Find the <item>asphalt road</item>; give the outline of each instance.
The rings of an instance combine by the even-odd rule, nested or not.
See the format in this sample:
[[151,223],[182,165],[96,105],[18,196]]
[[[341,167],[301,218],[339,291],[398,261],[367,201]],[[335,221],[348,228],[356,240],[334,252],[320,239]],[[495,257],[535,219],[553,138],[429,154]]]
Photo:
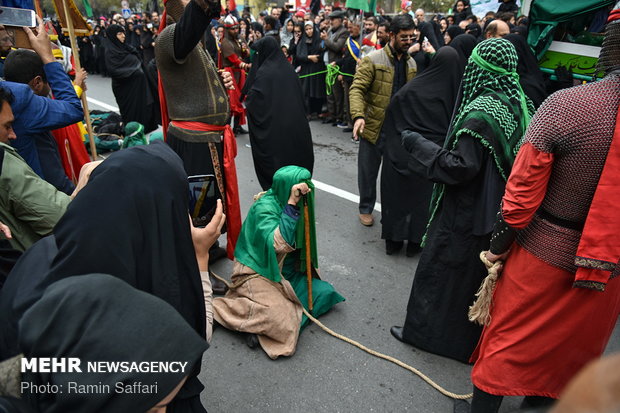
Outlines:
[[[413,374],[389,362],[379,359],[329,335],[314,324],[302,331],[295,355],[273,361],[260,349],[250,350],[239,335],[221,328],[215,330],[211,348],[205,353],[201,378],[207,388],[202,396],[203,402],[209,412],[433,412],[452,412],[452,400],[439,393]],[[316,211],[319,261],[322,277],[333,284],[348,301],[339,304],[320,319],[326,326],[377,351],[390,355],[417,368],[448,390],[457,393],[471,393],[470,366],[425,352],[399,342],[389,334],[391,325],[402,325],[418,257],[408,258],[403,254],[387,257],[380,235],[379,213],[375,211],[376,225],[364,228],[357,219],[357,204],[349,199],[351,195],[334,194],[330,191],[318,190],[316,194]],[[357,194],[357,147],[341,129],[311,121],[315,152],[314,179],[352,194]],[[237,136],[238,149],[237,164],[242,214],[246,215],[254,194],[261,191],[254,172],[248,135]],[[88,80],[90,109],[109,109],[116,106],[109,79],[91,75]],[[225,259],[212,267],[216,273],[228,279],[233,265]],[[501,412],[509,412],[518,408],[520,398],[511,398],[504,400]],[[607,351],[620,351],[620,328],[617,327]]]

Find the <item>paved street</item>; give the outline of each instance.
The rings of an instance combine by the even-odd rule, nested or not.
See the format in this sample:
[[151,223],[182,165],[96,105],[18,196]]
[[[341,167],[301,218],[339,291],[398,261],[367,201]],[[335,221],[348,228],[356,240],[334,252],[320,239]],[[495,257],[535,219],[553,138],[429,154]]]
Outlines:
[[[374,357],[325,333],[315,324],[302,331],[295,356],[271,361],[261,349],[249,350],[241,336],[220,328],[215,330],[212,346],[205,354],[201,377],[206,387],[203,398],[207,410],[211,412],[417,412],[452,412],[452,402],[411,373],[391,363]],[[311,121],[315,152],[314,179],[347,192],[316,190],[317,229],[320,271],[324,279],[332,283],[347,301],[338,305],[320,320],[330,328],[371,348],[399,359],[419,369],[448,390],[458,393],[470,393],[469,366],[415,349],[392,338],[388,329],[393,325],[402,325],[418,258],[405,258],[404,251],[398,256],[387,256],[380,235],[379,212],[375,211],[376,224],[369,228],[361,226],[357,217],[357,204],[350,199],[357,191],[357,147],[341,129]],[[238,149],[237,164],[242,214],[246,214],[254,195],[261,190],[254,172],[248,135],[237,137]],[[117,106],[111,88],[110,80],[93,75],[88,78],[90,109],[108,110]],[[212,269],[228,279],[232,266],[230,262],[219,262]],[[521,398],[507,398],[500,412],[509,412],[517,409]],[[617,327],[608,351],[620,351],[620,331]]]

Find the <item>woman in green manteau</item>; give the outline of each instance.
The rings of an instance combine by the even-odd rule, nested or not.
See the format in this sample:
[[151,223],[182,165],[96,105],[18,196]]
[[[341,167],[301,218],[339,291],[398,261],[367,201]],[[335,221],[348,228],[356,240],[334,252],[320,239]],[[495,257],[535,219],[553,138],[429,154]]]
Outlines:
[[255,334],[262,348],[273,359],[294,354],[299,333],[309,322],[301,307],[308,308],[308,293],[306,273],[306,248],[302,196],[307,198],[310,227],[310,249],[314,277],[312,281],[313,315],[317,317],[325,313],[334,305],[345,300],[330,283],[318,279],[318,268],[314,211],[314,196],[310,173],[307,169],[296,166],[287,166],[280,169],[274,174],[272,187],[253,204],[245,220],[236,246],[232,280],[237,287],[229,290],[225,297],[214,299],[214,316],[218,323],[231,330]]

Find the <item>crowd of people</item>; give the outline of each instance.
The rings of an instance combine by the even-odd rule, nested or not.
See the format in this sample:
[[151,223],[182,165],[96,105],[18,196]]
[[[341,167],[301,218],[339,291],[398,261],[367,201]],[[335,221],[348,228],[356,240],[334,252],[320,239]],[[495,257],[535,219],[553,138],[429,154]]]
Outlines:
[[[2,61],[4,79],[0,84],[0,378],[0,410],[9,412],[98,411],[201,412],[200,359],[212,339],[214,323],[241,334],[251,348],[261,347],[271,359],[294,355],[300,333],[309,323],[306,310],[318,317],[346,298],[319,275],[313,181],[314,156],[311,120],[344,129],[358,145],[359,222],[372,227],[380,169],[381,223],[386,255],[419,256],[403,326],[391,327],[392,337],[417,348],[472,365],[473,403],[455,402],[455,412],[492,413],[499,411],[503,396],[525,396],[522,408],[550,408],[580,370],[603,353],[620,315],[618,220],[612,205],[618,191],[620,156],[620,4],[606,13],[608,21],[599,63],[602,77],[595,82],[568,88],[544,78],[526,41],[528,22],[513,0],[502,0],[498,9],[478,21],[466,0],[457,0],[450,15],[429,17],[406,0],[397,16],[372,15],[327,6],[309,11],[275,7],[268,13],[224,13],[218,0],[167,0],[165,18],[156,13],[98,19],[91,36],[80,38],[80,59],[85,70],[76,70],[40,18],[36,30],[24,28],[32,49],[8,50]],[[80,127],[84,112],[80,100],[89,72],[109,76],[123,124],[142,134],[161,128],[166,139],[121,150],[100,161],[89,162]],[[84,363],[105,359],[140,362],[175,360],[188,366],[177,374],[80,375],[24,371],[20,360],[43,357],[78,358]],[[21,381],[62,385],[122,382],[161,386],[155,394],[58,395],[22,391]],[[235,135],[248,132],[260,192],[244,220],[240,214]],[[207,226],[194,226],[188,203],[188,176],[210,176],[217,200]],[[486,263],[501,267],[487,324],[471,323],[467,313],[488,270]],[[230,284],[210,273],[209,264],[225,256],[234,261]],[[226,248],[219,247],[219,237],[226,233]]]

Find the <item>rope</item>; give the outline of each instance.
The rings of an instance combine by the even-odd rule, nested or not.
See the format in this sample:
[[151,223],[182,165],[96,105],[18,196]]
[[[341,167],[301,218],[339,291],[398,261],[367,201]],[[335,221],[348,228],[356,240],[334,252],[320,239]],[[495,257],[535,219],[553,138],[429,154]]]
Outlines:
[[326,92],[329,96],[332,94],[332,89],[337,79],[338,75],[348,76],[350,77],[354,77],[354,75],[340,71],[340,67],[337,65],[333,65],[329,64],[331,65],[327,65],[326,70],[321,71],[303,75],[298,76],[300,79],[308,77],[317,75],[326,74],[326,80],[325,78],[326,87]]
[[[473,393],[465,394],[456,394],[445,389],[423,373],[417,369],[393,357],[380,353],[365,346],[360,343],[335,332],[323,324],[315,318],[302,305],[302,310],[307,317],[324,331],[331,335],[356,347],[374,356],[391,362],[405,369],[410,371],[419,377],[432,387],[442,394],[453,399],[464,400],[469,399],[473,397]],[[255,274],[245,278],[233,284],[224,279],[212,272],[211,275],[223,282],[231,289],[236,289],[245,282],[253,278],[260,277],[260,275]]]

